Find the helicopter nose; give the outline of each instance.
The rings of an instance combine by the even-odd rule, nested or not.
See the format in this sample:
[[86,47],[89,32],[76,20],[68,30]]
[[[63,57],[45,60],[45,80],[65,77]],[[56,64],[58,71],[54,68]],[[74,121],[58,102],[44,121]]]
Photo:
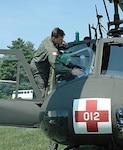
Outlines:
[[66,144],[69,142],[67,141],[66,140],[69,134],[68,123],[68,113],[69,112],[60,110],[54,111],[51,110],[51,111],[46,110],[48,111],[42,112],[41,111],[40,120],[42,120],[40,124],[41,129],[43,130],[48,137],[49,138],[53,140],[59,142],[57,143]]
[[[70,135],[70,130],[74,136],[73,125],[73,110],[72,112],[73,107],[73,103],[74,97],[78,97],[79,98],[81,94],[81,91],[87,78],[88,77],[79,77],[81,78],[77,78],[74,80],[61,84],[54,89],[47,99],[46,99],[41,107],[40,118],[40,126],[43,131],[49,138],[61,144],[66,145],[73,145],[74,143]],[[74,88],[77,87],[77,89]],[[81,81],[81,85],[80,83]]]

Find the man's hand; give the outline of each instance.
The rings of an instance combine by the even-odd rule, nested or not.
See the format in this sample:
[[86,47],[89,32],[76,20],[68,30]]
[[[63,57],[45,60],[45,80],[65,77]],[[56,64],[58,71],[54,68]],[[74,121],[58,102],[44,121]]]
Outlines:
[[68,47],[68,42],[67,44],[64,40],[61,45],[58,46],[62,49],[64,49]]
[[68,43],[64,41],[63,40],[62,44],[66,49],[68,47]]
[[79,75],[83,73],[80,69],[74,69],[70,72],[74,75]]

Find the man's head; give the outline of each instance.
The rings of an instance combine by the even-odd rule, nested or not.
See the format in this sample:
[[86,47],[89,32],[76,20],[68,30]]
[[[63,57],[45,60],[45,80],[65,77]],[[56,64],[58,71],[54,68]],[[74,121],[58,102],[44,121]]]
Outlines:
[[55,30],[54,28],[51,34],[52,41],[57,44],[62,44],[63,42],[64,37],[65,35],[64,31],[59,28],[55,28]]

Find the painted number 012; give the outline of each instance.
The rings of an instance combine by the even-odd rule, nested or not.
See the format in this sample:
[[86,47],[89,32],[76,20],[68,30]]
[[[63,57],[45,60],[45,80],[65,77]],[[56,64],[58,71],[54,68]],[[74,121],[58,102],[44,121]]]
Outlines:
[[86,121],[93,120],[98,121],[99,119],[99,112],[85,112],[83,115],[83,119]]

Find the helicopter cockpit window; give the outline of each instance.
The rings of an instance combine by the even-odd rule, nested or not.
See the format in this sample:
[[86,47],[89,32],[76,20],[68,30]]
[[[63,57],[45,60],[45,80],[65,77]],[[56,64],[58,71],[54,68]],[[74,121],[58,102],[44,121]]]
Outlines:
[[121,76],[123,76],[123,44],[118,43],[114,44],[109,44],[105,43],[104,46],[103,50],[102,65],[101,70],[101,74],[106,75]]
[[[93,60],[94,54],[94,50],[90,47],[92,46],[87,46],[87,43],[82,42],[84,43],[80,44],[79,44],[71,47],[62,54],[60,60],[61,58],[62,63],[64,63],[67,67],[84,69],[83,73],[84,72],[87,76],[88,75],[92,74],[92,66],[93,62],[94,58]],[[82,74],[81,77],[83,76]]]
[[81,69],[83,68],[86,69],[87,72],[89,72],[91,66],[93,55],[93,51],[90,47],[86,47],[84,48],[83,48],[79,50],[75,51],[72,53],[65,53],[61,56],[61,60],[69,67],[75,68],[74,67],[78,68],[77,67]]

